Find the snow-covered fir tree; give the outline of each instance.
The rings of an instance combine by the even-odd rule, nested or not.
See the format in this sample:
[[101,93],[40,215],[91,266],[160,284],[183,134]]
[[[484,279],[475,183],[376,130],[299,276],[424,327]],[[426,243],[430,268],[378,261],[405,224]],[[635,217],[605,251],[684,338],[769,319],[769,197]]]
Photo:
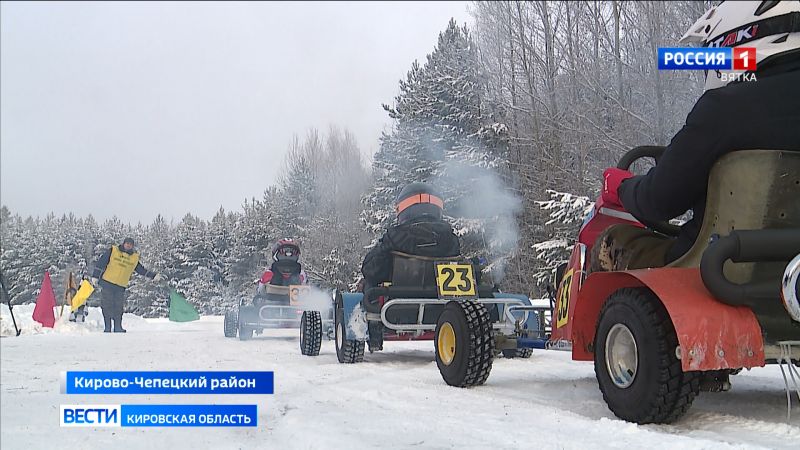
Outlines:
[[397,193],[409,182],[428,182],[442,192],[445,202],[445,214],[454,218],[457,231],[462,236],[462,248],[466,254],[502,258],[513,251],[517,243],[513,216],[520,205],[506,188],[501,174],[506,171],[507,127],[495,117],[494,108],[488,100],[486,80],[479,61],[477,49],[466,27],[459,26],[451,19],[445,31],[440,33],[436,46],[423,65],[414,62],[405,79],[400,81],[400,91],[393,106],[383,105],[394,122],[392,132],[383,134],[373,164],[374,185],[363,200],[362,218],[368,230],[376,235],[382,232],[394,217],[394,203]]
[[584,219],[590,212],[594,204],[588,197],[549,190],[550,200],[536,202],[541,209],[548,213],[549,219],[544,225],[549,239],[537,243],[532,246],[536,253],[536,257],[540,262],[539,269],[534,275],[537,286],[543,286],[552,279],[552,274],[559,265],[567,262],[577,237],[579,227]]
[[[368,174],[355,138],[349,131],[332,127],[324,135],[313,129],[309,130],[303,140],[295,138],[285,161],[285,173],[289,175],[280,181],[277,204],[287,206],[289,211],[283,211],[284,207],[275,209],[281,220],[276,222],[277,229],[284,230],[281,236],[291,237],[300,240],[302,249],[301,261],[312,283],[325,288],[335,287],[345,289],[352,280],[359,267],[366,236],[359,225],[357,217],[360,210],[360,199],[369,183]],[[295,223],[286,223],[287,219],[295,220]]]
[[172,261],[168,269],[172,280],[170,284],[191,303],[199,306],[201,311],[213,304],[219,303],[223,292],[223,269],[221,260],[216,253],[210,235],[210,227],[208,223],[188,213],[176,228],[172,245]]

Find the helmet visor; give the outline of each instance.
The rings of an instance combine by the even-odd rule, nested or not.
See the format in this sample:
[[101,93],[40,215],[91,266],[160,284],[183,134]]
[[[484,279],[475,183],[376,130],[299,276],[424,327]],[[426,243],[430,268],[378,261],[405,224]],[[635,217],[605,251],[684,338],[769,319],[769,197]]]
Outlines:
[[289,259],[293,260],[297,260],[299,257],[299,253],[300,253],[298,248],[293,246],[282,246],[276,251],[275,255],[276,259],[281,260]]

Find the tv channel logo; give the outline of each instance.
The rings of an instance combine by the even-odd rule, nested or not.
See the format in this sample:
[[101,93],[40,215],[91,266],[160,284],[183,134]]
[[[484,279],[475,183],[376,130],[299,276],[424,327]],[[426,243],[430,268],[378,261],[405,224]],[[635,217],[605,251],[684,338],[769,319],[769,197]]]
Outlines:
[[121,427],[121,405],[60,405],[60,427]]
[[750,71],[756,70],[756,49],[752,47],[739,47],[735,48],[725,47],[718,47],[714,48],[658,48],[658,70],[717,70]]

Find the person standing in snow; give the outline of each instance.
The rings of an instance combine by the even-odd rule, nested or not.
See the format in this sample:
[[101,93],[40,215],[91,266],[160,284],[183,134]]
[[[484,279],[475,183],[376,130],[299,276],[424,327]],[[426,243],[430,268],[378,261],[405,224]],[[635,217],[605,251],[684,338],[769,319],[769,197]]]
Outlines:
[[120,246],[111,246],[99,259],[94,267],[92,282],[102,288],[101,295],[101,308],[104,319],[104,332],[112,332],[112,321],[113,323],[113,332],[122,333],[127,332],[122,326],[122,316],[124,311],[125,295],[130,279],[134,271],[140,275],[150,278],[157,282],[165,278],[158,273],[145,269],[139,261],[139,254],[134,248],[134,240],[128,236]]

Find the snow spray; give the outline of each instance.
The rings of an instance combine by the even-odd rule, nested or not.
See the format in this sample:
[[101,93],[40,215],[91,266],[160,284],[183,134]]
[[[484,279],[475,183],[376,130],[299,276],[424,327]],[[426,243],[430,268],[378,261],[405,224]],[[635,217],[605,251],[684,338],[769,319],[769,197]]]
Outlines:
[[331,315],[333,310],[333,295],[331,291],[325,291],[313,286],[307,286],[309,287],[308,291],[304,293],[298,298],[297,303],[303,309],[309,311],[319,311],[323,317],[327,317]]

